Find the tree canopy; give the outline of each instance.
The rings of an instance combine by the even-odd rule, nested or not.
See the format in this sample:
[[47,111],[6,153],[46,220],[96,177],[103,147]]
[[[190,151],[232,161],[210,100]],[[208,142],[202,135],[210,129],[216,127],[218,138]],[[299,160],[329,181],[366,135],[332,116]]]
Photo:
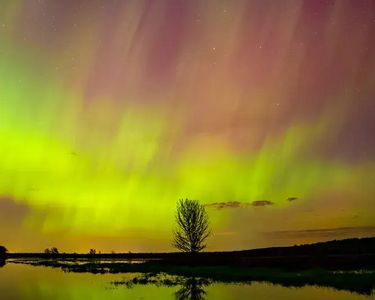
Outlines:
[[7,253],[7,249],[3,246],[0,246],[0,257],[5,257],[6,253]]
[[210,234],[208,216],[204,206],[196,200],[184,199],[186,200],[179,200],[177,204],[177,211],[175,216],[177,224],[177,228],[174,233],[174,240],[173,245],[178,249],[185,252],[195,253],[203,250],[206,246],[205,241]]

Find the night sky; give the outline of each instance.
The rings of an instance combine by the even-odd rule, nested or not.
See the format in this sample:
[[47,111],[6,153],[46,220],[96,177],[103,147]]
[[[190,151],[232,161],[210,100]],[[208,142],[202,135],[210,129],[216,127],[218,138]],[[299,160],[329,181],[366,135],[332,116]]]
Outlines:
[[197,199],[205,204],[210,217],[213,234],[208,243],[208,250],[224,250],[295,244],[324,240],[375,235],[375,0],[308,1],[174,0],[165,1],[117,0],[0,0],[0,242],[12,251],[39,251],[54,245],[62,251],[88,251],[91,247],[103,251],[170,251],[176,203],[179,198]]

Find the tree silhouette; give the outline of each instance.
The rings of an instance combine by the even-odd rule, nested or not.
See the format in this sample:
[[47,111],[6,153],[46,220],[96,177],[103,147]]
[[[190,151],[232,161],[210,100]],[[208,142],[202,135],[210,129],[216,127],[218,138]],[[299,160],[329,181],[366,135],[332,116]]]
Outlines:
[[5,264],[5,262],[7,250],[4,246],[0,246],[0,267],[3,267]]
[[54,247],[50,248],[51,249],[47,248],[44,250],[45,255],[46,254],[53,255],[59,254],[59,252],[58,248]]
[[179,200],[177,204],[176,220],[178,227],[174,233],[174,240],[173,245],[178,249],[185,252],[196,253],[204,249],[206,246],[204,242],[210,234],[209,228],[208,215],[205,209],[205,207],[196,200],[184,199],[186,200]]
[[6,256],[7,250],[4,246],[0,246],[0,258],[4,258]]

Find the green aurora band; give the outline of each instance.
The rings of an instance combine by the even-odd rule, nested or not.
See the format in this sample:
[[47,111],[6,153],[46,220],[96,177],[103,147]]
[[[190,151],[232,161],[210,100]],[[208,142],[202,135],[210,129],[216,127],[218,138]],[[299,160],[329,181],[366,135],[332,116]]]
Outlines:
[[[155,45],[153,24],[161,27],[159,34],[163,34],[163,20],[156,12],[169,14],[167,3],[152,9],[130,1],[116,26],[112,27],[96,5],[79,11],[74,29],[69,18],[69,2],[55,36],[42,17],[36,4],[27,6],[27,0],[0,3],[0,23],[6,24],[0,31],[1,52],[0,61],[0,202],[9,199],[16,205],[25,205],[29,209],[20,226],[27,232],[47,237],[59,233],[64,236],[59,246],[72,250],[86,248],[85,241],[68,243],[70,237],[115,238],[142,237],[145,241],[129,242],[128,248],[139,250],[169,250],[176,201],[181,198],[198,199],[208,206],[214,232],[209,249],[241,248],[315,240],[313,237],[286,241],[265,241],[261,233],[284,230],[373,226],[375,188],[371,180],[375,173],[374,155],[352,160],[324,152],[323,148],[342,134],[358,98],[355,75],[362,69],[364,56],[352,59],[344,81],[350,89],[333,88],[325,94],[325,89],[316,92],[315,98],[325,98],[315,113],[299,112],[288,102],[296,87],[294,83],[302,73],[301,67],[309,49],[301,45],[294,58],[288,55],[288,47],[296,38],[292,35],[304,7],[290,9],[273,24],[270,18],[277,13],[273,10],[256,21],[262,30],[252,35],[266,43],[266,32],[278,22],[283,25],[284,47],[270,64],[258,51],[243,62],[260,69],[252,63],[258,60],[271,66],[271,75],[266,75],[265,83],[250,76],[248,87],[242,86],[234,71],[228,72],[228,62],[241,60],[234,55],[245,37],[241,32],[244,15],[239,15],[244,2],[238,7],[227,1],[219,2],[228,7],[232,20],[227,30],[223,30],[224,23],[199,0],[189,8],[194,12],[201,10],[201,19],[208,19],[200,35],[193,26],[186,28],[175,63],[176,70],[169,83],[162,82],[163,70],[154,79],[149,70],[151,48]],[[334,45],[340,42],[342,35],[328,25],[321,30],[330,40],[324,51],[316,50],[317,54],[329,61],[335,53]],[[225,55],[216,57],[217,72],[199,61],[211,60],[203,50],[218,52],[226,43],[230,45]],[[362,95],[373,96],[375,73],[368,71],[362,80],[360,88]],[[330,18],[344,23],[350,8],[337,4]],[[40,245],[30,246],[10,237],[6,242],[14,244],[13,248],[39,249]],[[111,29],[110,54],[101,43],[107,29]],[[370,28],[357,39],[374,47]],[[211,204],[236,202],[236,208],[217,209]],[[266,200],[274,204],[266,207],[254,207],[253,201]],[[304,81],[325,81],[312,71]],[[52,14],[52,5],[42,1],[47,15]],[[25,15],[32,20],[30,32],[25,29]],[[103,58],[114,77],[110,77],[100,62]],[[121,249],[118,245],[111,244],[104,250]],[[320,215],[315,218],[306,211],[318,211]],[[144,84],[151,87],[153,93],[143,90]],[[141,16],[148,8],[152,11],[147,17]],[[153,242],[160,237],[163,245]],[[236,122],[243,119],[245,123],[239,126]],[[287,201],[291,197],[297,197],[297,201]],[[213,38],[204,42],[209,33]],[[101,21],[90,23],[94,17]],[[42,244],[48,246],[46,237]],[[114,88],[109,93],[106,87]]]

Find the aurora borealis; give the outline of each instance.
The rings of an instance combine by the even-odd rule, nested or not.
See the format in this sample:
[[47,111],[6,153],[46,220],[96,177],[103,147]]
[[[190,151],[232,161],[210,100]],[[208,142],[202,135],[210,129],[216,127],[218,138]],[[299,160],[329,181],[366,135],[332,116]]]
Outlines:
[[181,198],[198,199],[207,206],[214,234],[210,239],[208,250],[237,249],[291,244],[355,236],[375,235],[375,184],[375,2],[370,0],[335,1],[321,0],[300,1],[184,0],[154,1],[105,0],[0,0],[0,242],[13,251],[39,251],[52,245],[66,251],[85,251],[93,247],[103,251],[170,251],[176,201]]

